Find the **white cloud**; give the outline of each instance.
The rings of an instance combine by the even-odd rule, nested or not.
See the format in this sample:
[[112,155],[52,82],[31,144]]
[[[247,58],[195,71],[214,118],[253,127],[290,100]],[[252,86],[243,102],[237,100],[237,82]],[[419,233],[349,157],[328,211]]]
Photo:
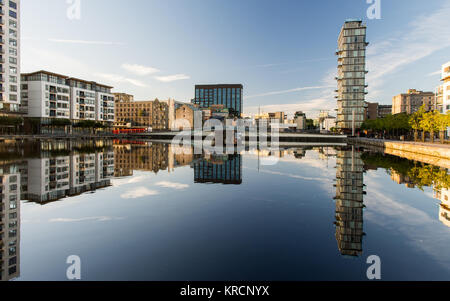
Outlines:
[[160,193],[158,191],[147,189],[149,188],[143,187],[139,187],[132,190],[128,191],[121,195],[121,198],[126,199],[134,199],[141,198],[147,196],[152,196],[157,195]]
[[138,176],[127,178],[117,179],[113,179],[112,182],[113,186],[117,187],[125,185],[132,184],[140,183],[146,180],[151,179],[149,178],[151,177],[142,175],[143,176]]
[[161,82],[170,82],[182,80],[190,79],[190,76],[183,74],[174,74],[176,75],[162,76],[156,76],[155,79]]
[[100,77],[111,82],[118,83],[129,83],[135,86],[140,87],[147,87],[147,85],[141,81],[136,79],[129,78],[119,75],[107,73],[96,73],[95,76]]
[[123,45],[123,43],[115,42],[103,41],[99,41],[79,40],[75,40],[57,39],[51,38],[47,41],[58,43],[78,44],[97,45]]
[[390,38],[386,37],[382,37],[382,41],[378,42],[374,42],[372,46],[368,47],[367,53],[368,61],[367,63],[369,72],[367,78],[371,97],[377,97],[381,92],[387,75],[396,73],[406,66],[416,62],[432,54],[437,51],[450,47],[450,39],[446,38],[450,36],[450,20],[448,17],[450,14],[450,4],[448,1],[437,11],[431,14],[417,18],[409,24],[407,32],[396,34]]
[[255,95],[247,96],[246,95],[245,99],[249,99],[259,97],[269,96],[276,95],[291,93],[309,90],[313,90],[326,89],[333,87],[335,87],[335,85],[333,86],[320,86],[302,87],[285,90],[269,92],[264,93]]
[[101,216],[99,217],[95,217],[77,218],[58,218],[50,219],[49,222],[56,223],[68,223],[75,222],[94,221],[102,222],[109,221],[118,220],[122,220],[125,218],[117,217],[111,217],[105,216]]
[[434,72],[433,72],[426,75],[431,77],[432,76],[441,75],[442,73],[442,71],[441,70]]
[[166,188],[170,188],[178,190],[181,190],[189,188],[189,185],[185,184],[175,183],[173,182],[164,181],[156,183],[157,186],[160,186]]
[[126,64],[122,64],[122,68],[132,73],[140,76],[144,76],[155,73],[159,72],[161,70],[155,69],[157,68],[149,67],[145,66],[136,64],[128,64],[124,63]]

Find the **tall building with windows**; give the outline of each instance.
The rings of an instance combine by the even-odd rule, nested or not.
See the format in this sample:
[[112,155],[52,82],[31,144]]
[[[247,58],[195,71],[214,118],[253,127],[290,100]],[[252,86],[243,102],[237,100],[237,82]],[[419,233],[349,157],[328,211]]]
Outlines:
[[336,238],[339,250],[343,256],[358,256],[362,255],[363,249],[363,239],[364,235],[363,226],[363,215],[364,205],[363,201],[364,193],[364,185],[363,180],[364,168],[364,164],[361,158],[361,155],[354,146],[348,149],[341,149],[337,151],[337,158],[336,195],[335,199],[336,205]]
[[442,90],[443,102],[443,108],[444,113],[447,113],[450,109],[450,61],[442,66],[442,79],[443,83],[442,87],[443,91]]
[[4,0],[0,2],[0,52],[0,111],[7,112],[18,112],[20,105],[20,0]]
[[412,114],[418,111],[423,105],[426,111],[430,111],[434,109],[436,100],[435,93],[431,92],[427,92],[419,91],[415,89],[410,89],[405,93],[400,94],[393,97],[392,114],[394,115],[403,113]]
[[338,83],[337,96],[336,95],[338,108],[337,119],[337,128],[343,131],[349,131],[353,126],[353,117],[356,129],[360,128],[364,120],[366,87],[367,87],[365,80],[366,74],[366,48],[368,44],[366,41],[366,25],[360,20],[347,20],[341,30],[338,41],[338,49],[336,53],[338,56],[338,75],[336,79]]
[[154,130],[165,130],[169,129],[169,103],[173,102],[172,100],[162,101],[156,99],[153,101],[135,101],[132,95],[121,93],[114,93],[115,99],[115,121],[114,123],[116,127],[150,127]]
[[192,100],[192,103],[199,106],[199,108],[209,108],[215,105],[222,105],[230,111],[230,115],[231,114],[241,118],[243,111],[243,85],[239,84],[219,84],[215,85],[195,85],[195,99]]
[[64,119],[69,120],[73,123],[86,120],[93,121],[107,125],[113,125],[115,116],[114,103],[114,96],[111,92],[112,87],[99,83],[79,79],[46,71],[39,71],[21,75],[22,101],[22,109],[27,112],[27,117],[36,118],[40,119],[41,124],[52,124],[52,119]]
[[18,163],[0,165],[0,281],[5,281],[17,278],[20,274],[20,210],[21,188],[21,177]]

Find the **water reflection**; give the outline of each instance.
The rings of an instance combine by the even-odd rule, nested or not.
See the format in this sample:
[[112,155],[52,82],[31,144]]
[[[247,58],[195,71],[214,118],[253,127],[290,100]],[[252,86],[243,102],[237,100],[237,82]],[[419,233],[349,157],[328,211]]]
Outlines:
[[[50,203],[89,192],[111,187],[113,178],[132,178],[136,172],[149,172],[159,176],[161,171],[168,172],[161,177],[169,177],[179,168],[188,172],[192,183],[199,184],[199,189],[207,189],[211,186],[202,184],[223,185],[244,185],[248,182],[243,175],[245,154],[224,155],[210,154],[194,155],[191,148],[181,151],[166,144],[146,142],[122,141],[91,141],[87,142],[47,141],[48,142],[24,144],[5,143],[0,146],[0,186],[1,198],[0,215],[1,219],[0,228],[1,240],[0,244],[1,280],[10,280],[20,276],[20,200],[36,203],[45,207]],[[450,175],[446,169],[379,153],[369,152],[353,147],[298,147],[281,150],[275,153],[271,153],[254,150],[245,150],[254,156],[261,157],[273,156],[298,162],[307,161],[309,152],[317,154],[318,159],[332,164],[336,161],[335,192],[335,232],[326,231],[333,240],[334,246],[343,256],[360,257],[364,249],[364,219],[365,173],[380,169],[385,170],[391,181],[412,189],[424,191],[428,187],[432,189],[434,198],[440,201],[438,220],[450,228]],[[270,171],[272,175],[288,175],[295,179],[305,179],[296,175],[274,171]]]
[[363,200],[364,190],[363,178],[364,170],[364,165],[361,157],[361,153],[356,151],[354,146],[350,149],[341,149],[337,151],[336,198],[336,238],[338,243],[338,247],[342,255],[355,256],[361,255],[363,251],[363,214],[364,204]]

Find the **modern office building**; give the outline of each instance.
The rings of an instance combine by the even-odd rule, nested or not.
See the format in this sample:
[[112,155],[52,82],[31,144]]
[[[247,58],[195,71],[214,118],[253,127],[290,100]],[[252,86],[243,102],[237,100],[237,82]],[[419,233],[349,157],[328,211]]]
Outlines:
[[346,149],[341,149],[337,151],[337,156],[336,195],[335,199],[336,205],[336,237],[339,250],[342,255],[351,256],[358,256],[362,255],[363,249],[362,245],[364,233],[363,228],[363,216],[364,202],[363,204],[364,188],[363,178],[364,170],[364,164],[361,158],[361,154],[353,147]]
[[435,94],[432,92],[427,92],[419,91],[415,89],[409,89],[406,93],[400,94],[393,97],[392,113],[393,115],[398,114],[404,113],[408,114],[412,114],[418,111],[420,107],[425,106],[425,111],[430,111],[434,109],[435,99]]
[[209,108],[214,105],[224,105],[225,108],[229,109],[230,114],[237,117],[241,117],[243,112],[243,85],[239,84],[219,84],[215,85],[195,85],[195,99],[192,100],[192,103],[196,105],[201,109],[205,108]]
[[0,1],[0,113],[5,113],[18,112],[20,107],[20,50],[20,0],[9,0],[7,1]]
[[338,83],[337,96],[337,128],[341,131],[350,131],[354,124],[356,129],[360,129],[364,119],[366,86],[365,78],[367,73],[366,68],[366,47],[370,44],[366,42],[366,25],[360,20],[347,20],[341,30],[338,41],[338,49],[336,53],[338,56],[338,75],[336,79]]
[[450,109],[450,61],[442,66],[442,79],[443,83],[442,87],[443,91],[442,95],[443,97],[443,113],[447,113]]
[[153,101],[135,101],[131,95],[120,93],[115,93],[115,121],[114,123],[115,127],[143,127],[148,128],[150,127],[154,130],[165,130],[169,129],[169,101],[161,101],[157,99]]
[[64,119],[69,120],[74,124],[80,121],[88,120],[97,122],[110,126],[113,124],[115,115],[114,106],[114,96],[111,92],[112,87],[94,82],[74,78],[46,71],[40,71],[21,75],[22,97],[23,100],[22,107],[27,113],[27,117],[40,119],[41,124],[52,124],[52,119]]

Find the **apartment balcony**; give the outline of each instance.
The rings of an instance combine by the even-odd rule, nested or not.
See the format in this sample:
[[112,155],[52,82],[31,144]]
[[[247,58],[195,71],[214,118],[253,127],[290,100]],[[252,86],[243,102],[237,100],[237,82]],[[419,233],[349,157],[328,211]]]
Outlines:
[[2,17],[0,20],[0,25],[5,25],[5,21]]

